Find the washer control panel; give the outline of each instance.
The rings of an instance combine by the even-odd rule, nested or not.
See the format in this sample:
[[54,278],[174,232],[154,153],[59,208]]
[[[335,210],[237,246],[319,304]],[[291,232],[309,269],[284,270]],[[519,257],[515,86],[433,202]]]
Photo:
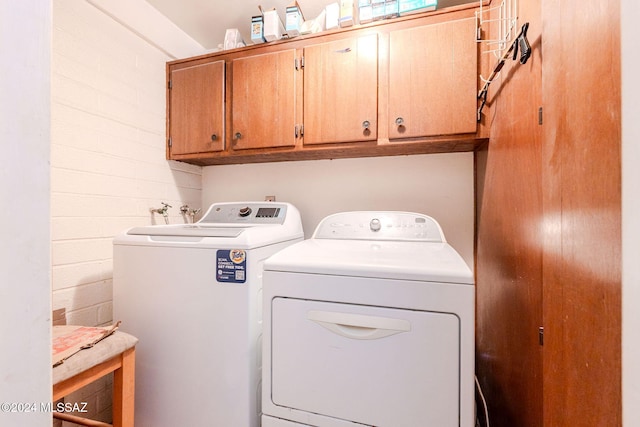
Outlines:
[[287,205],[283,203],[267,202],[262,203],[256,202],[240,202],[238,203],[221,203],[211,205],[207,212],[198,223],[199,225],[214,224],[228,224],[232,223],[243,224],[283,224],[286,217]]
[[313,238],[324,239],[378,240],[413,241],[446,242],[443,232],[435,219],[422,214],[408,212],[386,211],[357,211],[339,213],[326,217],[316,228]]

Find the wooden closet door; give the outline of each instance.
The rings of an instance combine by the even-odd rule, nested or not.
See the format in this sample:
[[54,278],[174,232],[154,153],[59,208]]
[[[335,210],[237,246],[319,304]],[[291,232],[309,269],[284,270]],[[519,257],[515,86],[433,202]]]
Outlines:
[[[477,211],[476,288],[477,294],[476,370],[489,407],[491,427],[543,427],[543,347],[540,342],[539,329],[543,324],[543,250],[545,217],[542,204],[544,167],[542,159],[543,132],[538,120],[538,109],[542,104],[542,60],[544,56],[539,44],[542,32],[541,10],[538,0],[520,0],[519,23],[529,22],[529,40],[533,47],[532,56],[525,65],[509,59],[496,80],[491,84],[489,102],[483,111],[483,119],[491,125],[489,145],[476,153]],[[497,63],[497,58],[488,53],[491,68]],[[491,32],[486,38],[497,38]]]
[[[544,269],[544,312],[545,334],[544,359],[544,425],[556,427],[595,426],[617,427],[622,424],[621,367],[621,134],[620,9],[619,0],[603,2],[596,0],[549,0],[542,3],[544,30],[543,40],[544,160],[546,165],[544,186],[545,220],[542,224],[546,230]],[[593,37],[593,25],[597,25],[597,37]]]
[[[529,21],[529,40],[534,52],[525,67],[509,61],[491,88],[490,107],[484,119],[491,121],[491,140],[487,147],[476,154],[477,178],[477,373],[488,401],[492,427],[601,427],[621,426],[621,192],[620,49],[619,0],[610,2],[567,0],[520,0],[519,25]],[[589,37],[596,21],[600,38]],[[543,344],[536,329],[544,326]]]

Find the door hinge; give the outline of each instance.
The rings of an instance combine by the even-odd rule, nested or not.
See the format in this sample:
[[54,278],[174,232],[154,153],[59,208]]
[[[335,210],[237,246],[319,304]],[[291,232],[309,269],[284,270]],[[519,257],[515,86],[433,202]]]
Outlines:
[[168,139],[168,147],[171,148],[172,146],[172,139],[170,136]]
[[543,107],[539,107],[538,112],[538,124],[541,125],[543,124]]
[[168,89],[172,89],[172,82],[170,79],[167,84],[168,85]]
[[544,327],[542,326],[540,326],[538,330],[539,340],[539,345],[542,346],[544,345]]

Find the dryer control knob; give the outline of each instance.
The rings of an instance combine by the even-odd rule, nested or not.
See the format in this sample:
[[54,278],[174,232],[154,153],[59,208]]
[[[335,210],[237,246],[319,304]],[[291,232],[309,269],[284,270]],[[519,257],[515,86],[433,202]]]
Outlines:
[[244,207],[239,210],[239,214],[241,217],[245,217],[251,214],[252,211],[250,207],[246,206],[248,207]]
[[370,229],[375,232],[379,231],[381,228],[381,223],[379,219],[375,218],[370,221]]

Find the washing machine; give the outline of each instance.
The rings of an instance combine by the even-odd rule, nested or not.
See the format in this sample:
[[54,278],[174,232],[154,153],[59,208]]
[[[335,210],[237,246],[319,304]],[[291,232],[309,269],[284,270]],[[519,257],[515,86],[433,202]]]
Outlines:
[[199,222],[192,224],[135,227],[114,238],[113,292],[114,320],[122,320],[121,329],[137,337],[136,364],[135,426],[140,427],[208,426],[213,427],[256,427],[260,425],[262,289],[263,261],[280,250],[304,238],[299,211],[292,204],[271,202],[214,203]]
[[264,266],[264,315],[262,427],[290,427],[297,426],[340,427],[369,426],[392,427],[474,427],[474,316],[475,294],[473,275],[461,257],[447,242],[439,224],[430,216],[406,212],[361,212],[337,213],[321,221],[311,238],[286,248],[268,259]]

